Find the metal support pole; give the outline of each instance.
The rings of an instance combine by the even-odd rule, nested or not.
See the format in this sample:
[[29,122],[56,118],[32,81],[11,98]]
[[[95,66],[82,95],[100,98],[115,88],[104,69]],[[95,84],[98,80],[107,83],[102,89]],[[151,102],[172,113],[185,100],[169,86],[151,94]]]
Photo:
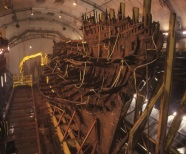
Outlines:
[[176,37],[174,29],[175,29],[176,14],[175,13],[170,15],[169,28],[169,36],[167,48],[167,53],[166,68],[165,72],[164,81],[165,86],[162,99],[161,98],[160,110],[159,121],[157,139],[155,154],[164,154],[165,142],[166,133],[167,125],[168,112],[169,108],[170,97],[171,93],[170,94],[171,89],[172,73],[175,48]]
[[144,111],[141,116],[134,125],[130,131],[129,135],[128,146],[128,153],[126,154],[132,154],[133,152],[133,150],[135,146],[136,141],[137,141],[135,137],[136,137],[136,135],[140,134],[139,131],[144,124],[144,128],[145,127],[145,123],[148,117],[148,112],[151,111],[157,101],[162,94],[163,93],[164,85],[162,85],[157,92],[150,101],[147,107]]
[[143,11],[144,25],[146,28],[149,24],[149,22],[148,22],[151,16],[151,0],[144,0],[143,5]]
[[76,111],[74,111],[72,116],[69,122],[65,133],[61,142],[63,142],[67,134],[73,119],[75,115]]
[[61,120],[61,119],[63,116],[65,112],[63,111],[58,121],[57,126],[58,126]]
[[91,127],[88,132],[81,145],[79,150],[78,150],[77,154],[79,154],[81,150],[83,147],[83,146],[88,138],[91,132],[95,125],[97,121],[97,119],[95,119]]
[[186,111],[185,104],[186,106],[186,90],[184,94],[184,95],[180,103],[180,105],[176,115],[175,116],[170,128],[167,135],[166,139],[165,152],[168,153],[170,153],[167,151],[170,151],[170,148],[175,137],[177,133],[179,128],[182,121],[182,117]]
[[[62,140],[64,136],[59,126],[57,126],[57,122],[58,123],[56,118],[55,117],[54,115],[53,117],[53,112],[51,107],[49,103],[48,102],[46,103],[49,109],[49,112],[53,123],[56,128],[57,134],[60,141]],[[64,154],[71,154],[70,150],[67,144],[67,142],[62,142],[61,145],[61,147],[64,152]]]
[[141,115],[142,111],[143,101],[144,103],[144,98],[138,95],[137,94],[137,98],[135,108],[134,121],[135,123]]

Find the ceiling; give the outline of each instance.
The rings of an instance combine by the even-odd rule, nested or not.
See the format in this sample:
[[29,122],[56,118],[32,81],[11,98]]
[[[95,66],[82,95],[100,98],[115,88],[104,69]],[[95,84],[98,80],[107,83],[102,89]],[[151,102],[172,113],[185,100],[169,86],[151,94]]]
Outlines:
[[[143,0],[0,0],[0,27],[8,31],[8,28],[16,27],[16,23],[20,25],[19,34],[26,29],[47,29],[56,31],[56,28],[64,37],[74,39],[81,39],[82,35],[81,30],[81,16],[84,12],[89,13],[96,9],[98,13],[103,12],[107,9],[113,8],[117,11],[119,7],[119,2],[124,2],[126,5],[126,9],[125,16],[132,16],[132,7],[140,7],[140,19],[142,18],[142,14]],[[186,13],[185,9],[186,7],[186,0],[152,0],[152,6],[151,8],[153,20],[160,22],[162,31],[167,31],[168,29],[170,12],[175,12],[177,15],[177,29],[186,29]],[[14,31],[8,32],[6,37],[10,38],[17,33],[16,28]],[[20,28],[24,25],[23,29]],[[76,3],[76,5],[73,4]]]

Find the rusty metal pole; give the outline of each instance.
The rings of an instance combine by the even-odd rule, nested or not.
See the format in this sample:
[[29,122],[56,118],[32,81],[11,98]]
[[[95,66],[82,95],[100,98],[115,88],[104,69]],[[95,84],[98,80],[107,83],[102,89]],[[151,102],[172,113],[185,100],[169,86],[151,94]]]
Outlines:
[[58,126],[62,118],[65,113],[66,112],[62,111],[62,114],[61,114],[59,119],[57,125]]
[[76,111],[74,111],[72,116],[69,122],[65,133],[61,142],[63,142],[67,134],[73,119],[75,115]]
[[79,154],[81,150],[83,147],[83,146],[88,138],[91,132],[95,125],[97,121],[97,119],[95,119],[92,125],[87,134],[82,143],[80,148],[77,153],[78,154]]
[[174,29],[175,29],[176,14],[174,13],[173,12],[170,16],[169,27],[169,36],[167,48],[167,55],[165,72],[164,81],[165,86],[163,96],[161,100],[160,109],[159,121],[157,139],[155,153],[158,154],[164,154],[165,142],[166,133],[168,114],[170,98],[172,75],[173,63],[175,48],[176,37]]
[[167,154],[169,150],[170,152],[170,148],[175,137],[177,133],[179,128],[182,121],[182,117],[186,111],[186,108],[184,107],[186,104],[186,90],[180,103],[180,105],[176,115],[175,116],[170,128],[167,135],[166,140],[165,151]]

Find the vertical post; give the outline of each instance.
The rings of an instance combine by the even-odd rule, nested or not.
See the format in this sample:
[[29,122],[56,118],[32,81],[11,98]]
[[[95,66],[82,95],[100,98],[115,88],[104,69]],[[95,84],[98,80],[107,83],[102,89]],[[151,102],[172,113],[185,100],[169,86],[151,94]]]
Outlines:
[[115,10],[111,8],[109,13],[110,17],[110,20],[114,19],[115,15]]
[[144,103],[144,98],[138,95],[137,94],[137,98],[135,108],[134,121],[135,123],[141,115],[142,111],[143,101]]
[[122,21],[125,17],[125,3],[122,3],[121,1],[120,5],[121,17]]
[[175,29],[176,14],[174,13],[170,15],[169,28],[169,35],[167,49],[167,55],[165,72],[164,81],[165,86],[164,91],[163,98],[162,96],[160,107],[160,111],[159,122],[157,138],[156,149],[156,154],[160,153],[161,154],[165,153],[164,152],[165,146],[164,147],[166,134],[167,123],[168,113],[169,107],[171,86],[172,76],[173,61],[174,57],[175,47],[176,38],[174,29]]
[[105,15],[106,17],[105,13],[101,13],[101,22],[104,23],[105,23]]
[[133,23],[138,23],[139,21],[139,8],[135,7],[133,7]]
[[182,117],[186,111],[186,108],[184,107],[186,104],[186,90],[180,103],[180,105],[176,115],[175,116],[170,128],[167,135],[166,140],[165,151],[167,154],[169,150],[170,152],[170,148],[175,137],[177,133],[179,128],[182,121]]
[[144,25],[145,27],[148,26],[149,23],[148,22],[150,18],[151,14],[151,0],[144,0],[143,5],[143,11]]

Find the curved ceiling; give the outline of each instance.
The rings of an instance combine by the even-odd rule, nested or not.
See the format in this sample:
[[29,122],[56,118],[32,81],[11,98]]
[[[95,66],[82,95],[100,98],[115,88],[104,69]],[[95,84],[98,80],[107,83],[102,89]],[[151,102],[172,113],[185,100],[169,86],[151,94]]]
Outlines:
[[[76,35],[76,37],[68,36],[68,38],[72,38],[77,39],[81,38],[81,17],[84,12],[89,13],[96,9],[98,13],[103,12],[108,8],[113,8],[117,11],[119,7],[119,2],[124,2],[126,5],[125,16],[132,16],[132,7],[140,7],[140,17],[142,17],[143,0],[2,0],[0,3],[0,28],[6,28],[10,26],[15,26],[18,22],[21,26],[25,20],[30,22],[24,23],[28,26],[32,25],[32,22],[34,22],[34,25],[42,26],[42,25],[50,27],[51,24],[49,22],[55,23],[61,25],[63,28],[59,29],[63,34],[64,26],[67,30],[72,32],[68,35]],[[186,7],[186,0],[181,0],[177,1],[173,0],[152,0],[152,9],[151,7],[152,12],[153,20],[160,22],[162,30],[166,31],[168,30],[169,18],[170,12],[173,12],[177,13],[177,24],[179,29],[186,29],[186,21],[184,20],[186,17],[185,9]],[[43,24],[39,23],[42,19],[49,23]],[[6,37],[10,37],[10,33],[9,35]]]

